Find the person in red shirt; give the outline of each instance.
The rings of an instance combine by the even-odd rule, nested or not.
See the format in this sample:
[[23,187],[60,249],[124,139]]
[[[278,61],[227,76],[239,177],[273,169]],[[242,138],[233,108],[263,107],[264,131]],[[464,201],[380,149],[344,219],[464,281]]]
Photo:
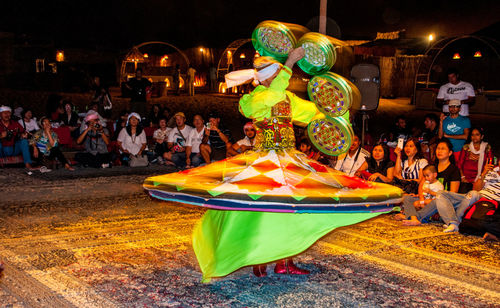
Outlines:
[[27,140],[27,134],[22,126],[18,122],[11,120],[12,109],[7,106],[0,106],[0,157],[16,156],[22,153],[26,168],[33,169],[31,165],[32,162],[29,149],[29,144]]

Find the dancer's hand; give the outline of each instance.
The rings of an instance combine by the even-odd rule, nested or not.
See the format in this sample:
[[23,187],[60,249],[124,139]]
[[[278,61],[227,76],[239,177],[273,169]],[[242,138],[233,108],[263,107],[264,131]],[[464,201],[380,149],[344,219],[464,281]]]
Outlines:
[[285,66],[289,67],[291,69],[295,63],[301,59],[305,56],[305,52],[304,48],[300,47],[299,48],[293,49],[291,50],[285,63]]

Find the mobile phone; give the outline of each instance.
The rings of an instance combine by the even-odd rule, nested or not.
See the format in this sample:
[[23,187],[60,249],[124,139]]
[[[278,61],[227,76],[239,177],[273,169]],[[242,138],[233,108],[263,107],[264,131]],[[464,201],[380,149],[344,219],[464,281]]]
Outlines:
[[401,149],[403,149],[404,143],[404,138],[398,138],[398,140],[397,147]]

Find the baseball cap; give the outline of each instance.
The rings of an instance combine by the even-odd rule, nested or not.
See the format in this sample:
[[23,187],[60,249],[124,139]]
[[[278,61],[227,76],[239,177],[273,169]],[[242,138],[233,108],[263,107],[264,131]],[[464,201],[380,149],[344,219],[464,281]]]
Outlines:
[[453,99],[449,101],[448,104],[450,106],[461,106],[461,101],[457,99]]
[[177,112],[174,116],[174,118],[178,116],[180,116],[184,118],[185,120],[186,117],[184,113],[182,112]]

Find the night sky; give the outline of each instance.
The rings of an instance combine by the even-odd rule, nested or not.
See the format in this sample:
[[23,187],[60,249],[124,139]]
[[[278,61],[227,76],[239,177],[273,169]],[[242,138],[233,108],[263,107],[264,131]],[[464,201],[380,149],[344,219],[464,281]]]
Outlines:
[[[16,1],[2,2],[0,31],[26,34],[30,37],[53,41],[57,46],[65,47],[127,48],[132,45],[151,40],[162,40],[184,48],[200,46],[223,47],[235,39],[250,37],[252,30],[260,21],[270,19],[306,25],[313,17],[319,14],[319,0],[290,1],[280,1],[164,0],[154,0],[132,1],[127,0],[75,1]],[[408,0],[336,1],[330,0],[328,4],[328,17],[336,21],[341,30],[342,39],[367,39],[374,38],[377,31],[393,31],[405,28],[407,37],[425,36],[432,32],[442,36],[468,34],[499,21],[500,11],[499,1],[466,1]]]

